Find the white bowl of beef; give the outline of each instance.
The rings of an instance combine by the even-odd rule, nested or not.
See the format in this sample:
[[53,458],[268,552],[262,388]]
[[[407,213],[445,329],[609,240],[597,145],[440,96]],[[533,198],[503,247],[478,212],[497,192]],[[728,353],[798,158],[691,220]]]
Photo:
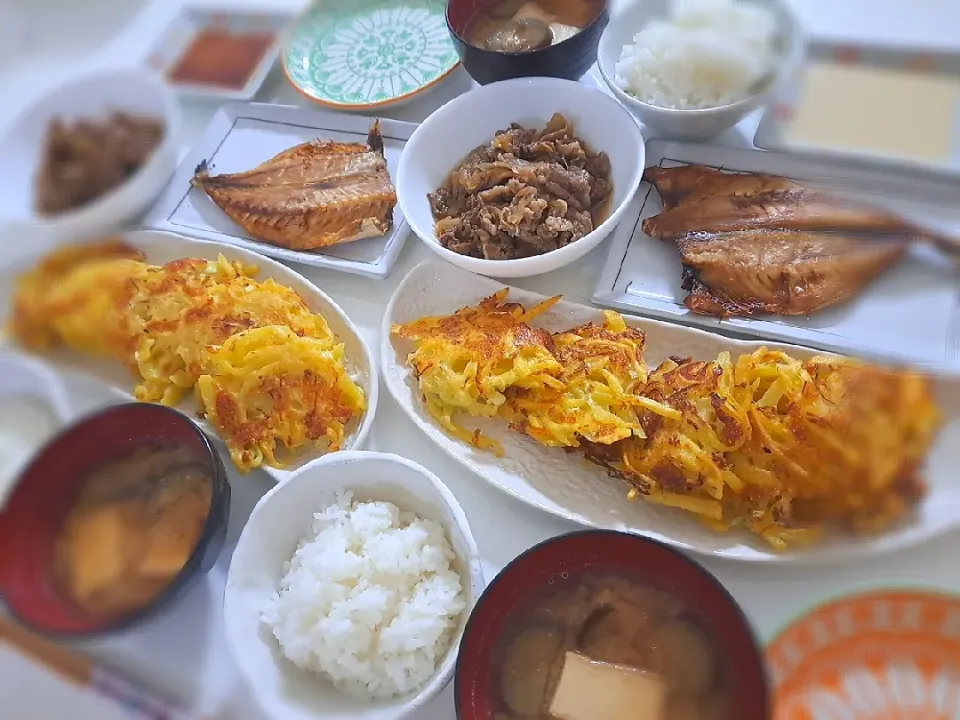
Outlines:
[[600,244],[616,226],[639,186],[644,166],[644,142],[636,121],[617,101],[602,92],[573,81],[551,78],[519,78],[487,85],[449,101],[416,129],[403,150],[396,178],[399,202],[409,225],[427,246],[447,261],[472,272],[506,279],[547,273],[575,261]]
[[84,240],[117,231],[143,214],[165,187],[178,160],[181,113],[175,93],[146,71],[134,69],[96,70],[67,80],[42,95],[22,111],[0,135],[0,181],[6,189],[0,197],[0,224],[17,231],[33,245],[33,252],[43,251],[58,243]]

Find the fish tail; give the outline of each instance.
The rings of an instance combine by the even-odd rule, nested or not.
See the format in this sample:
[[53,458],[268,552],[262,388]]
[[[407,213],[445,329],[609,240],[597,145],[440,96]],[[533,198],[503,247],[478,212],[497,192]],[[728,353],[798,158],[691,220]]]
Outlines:
[[380,129],[380,119],[375,119],[368,133],[367,143],[371,150],[384,156],[384,147],[383,140]]

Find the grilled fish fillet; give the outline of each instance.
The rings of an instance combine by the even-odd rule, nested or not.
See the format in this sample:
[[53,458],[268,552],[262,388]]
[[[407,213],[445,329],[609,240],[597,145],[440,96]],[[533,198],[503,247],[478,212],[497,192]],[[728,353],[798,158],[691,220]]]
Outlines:
[[642,230],[650,236],[672,241],[679,249],[684,268],[682,287],[690,292],[684,303],[693,312],[721,317],[767,313],[805,315],[847,299],[862,290],[874,278],[901,259],[910,242],[919,239],[938,241],[933,235],[888,212],[844,201],[824,190],[810,188],[786,178],[761,174],[733,174],[702,166],[693,165],[673,168],[648,168],[643,176],[659,191],[665,211],[644,221]]
[[684,304],[693,312],[721,317],[765,313],[788,315],[804,315],[845,300],[855,294],[882,272],[900,260],[908,245],[907,241],[891,238],[868,239],[836,233],[793,232],[754,230],[714,235],[688,236],[677,241],[684,267],[684,289],[691,291]]
[[391,229],[397,196],[387,168],[379,125],[377,120],[370,129],[367,145],[314,140],[286,150],[248,172],[210,176],[204,163],[199,167],[192,184],[203,190],[221,210],[256,239],[290,249],[310,250],[369,237],[384,235]]
[[661,197],[664,209],[672,209],[685,200],[695,200],[715,194],[741,196],[754,194],[763,191],[787,190],[796,187],[795,183],[784,178],[766,175],[725,173],[708,167],[696,165],[690,165],[671,168],[648,167],[644,172],[644,179],[654,185]]
[[698,165],[674,168],[647,168],[643,177],[655,186],[663,199],[665,211],[643,221],[643,231],[649,236],[664,239],[674,239],[695,231],[712,233],[758,229],[783,230],[832,230],[846,232],[866,232],[880,234],[900,234],[919,239],[926,234],[916,226],[893,214],[848,202],[824,190],[814,189],[777,176],[728,174]]

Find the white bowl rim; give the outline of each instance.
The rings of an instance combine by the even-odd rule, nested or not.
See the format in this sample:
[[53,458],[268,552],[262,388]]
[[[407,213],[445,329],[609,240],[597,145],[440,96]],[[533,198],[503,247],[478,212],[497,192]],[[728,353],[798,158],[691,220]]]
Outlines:
[[[428,469],[414,461],[393,453],[367,450],[337,451],[307,464],[284,482],[275,485],[263,495],[253,508],[234,549],[234,555],[242,544],[252,542],[250,535],[245,538],[247,529],[256,515],[260,513],[276,494],[283,492],[295,482],[304,482],[302,475],[321,467],[371,460],[376,460],[403,466],[421,475],[432,485],[451,514],[468,547],[468,556],[462,559],[469,575],[472,604],[462,612],[466,613],[463,625],[486,587],[482,569],[479,550],[465,513],[456,497],[440,478]],[[397,704],[395,708],[386,709],[383,715],[394,720],[406,718],[438,696],[449,683],[455,672],[461,634],[457,634],[451,643],[432,678],[413,695],[394,699]],[[239,668],[248,688],[260,707],[265,710],[261,691],[248,670],[241,651],[227,621],[227,615],[232,598],[231,588],[234,566],[232,556],[226,579],[221,622],[227,647]]]
[[[429,239],[417,231],[416,222],[404,206],[403,193],[398,191],[398,199],[411,230],[443,258],[462,267],[478,272],[485,268],[492,272],[499,271],[517,273],[528,271],[531,275],[542,271],[544,258],[562,258],[571,253],[579,243],[586,242],[606,227],[616,225],[632,199],[636,189],[635,187],[618,206],[612,208],[606,219],[589,233],[570,245],[526,258],[496,260],[474,258],[456,253],[442,246],[433,230]],[[601,90],[576,81],[550,77],[523,77],[504,80],[485,85],[453,98],[425,119],[415,130],[411,140],[419,133],[428,132],[432,125],[442,121],[459,102],[466,102],[465,98],[480,98],[484,95],[498,93],[503,86],[530,85],[556,89],[560,93],[567,91],[582,92],[596,99],[598,103],[605,104],[611,113],[625,113],[631,120],[631,130],[642,153],[646,144],[637,121],[617,100]],[[398,181],[404,177],[407,164],[413,162],[407,155],[405,146],[397,173]],[[638,188],[645,168],[638,154],[634,176]],[[560,261],[557,268],[566,263]]]
[[[702,108],[669,108],[648,103],[626,92],[616,84],[612,71],[609,73],[602,54],[598,52],[597,66],[605,82],[617,98],[636,105],[641,109],[664,113],[683,114],[688,117],[701,116],[733,112],[751,104],[759,98],[775,91],[781,82],[799,68],[806,53],[807,41],[801,27],[798,15],[789,4],[780,0],[769,0],[767,4],[777,7],[779,13],[788,19],[781,29],[788,36],[789,46],[772,71],[767,82],[757,91],[741,99],[721,105]],[[612,17],[601,35],[598,48],[603,44],[603,37],[610,29],[615,19],[623,19],[642,6],[632,5],[625,8]]]
[[52,97],[58,95],[73,85],[97,81],[108,82],[113,78],[128,77],[136,79],[160,97],[163,105],[164,134],[159,145],[154,149],[146,163],[137,169],[135,173],[96,199],[79,207],[65,211],[49,218],[40,216],[35,213],[27,219],[15,218],[14,225],[52,230],[62,229],[76,222],[98,214],[104,208],[121,199],[126,190],[143,178],[149,170],[163,161],[163,157],[178,151],[182,117],[180,106],[175,93],[153,74],[135,67],[126,67],[112,70],[91,70],[71,76],[43,92],[9,122],[3,129],[8,132],[28,121],[31,115]]

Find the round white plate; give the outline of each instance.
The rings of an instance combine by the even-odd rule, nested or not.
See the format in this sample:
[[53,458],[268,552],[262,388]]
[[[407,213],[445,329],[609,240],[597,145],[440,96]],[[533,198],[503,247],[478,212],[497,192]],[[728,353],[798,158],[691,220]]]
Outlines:
[[[347,370],[364,391],[369,405],[360,422],[349,430],[342,450],[360,449],[368,434],[377,408],[379,382],[374,357],[356,327],[337,304],[308,280],[282,264],[245,249],[211,242],[195,240],[171,233],[156,231],[137,231],[123,234],[124,241],[145,253],[147,262],[162,264],[181,258],[201,258],[215,260],[221,254],[229,260],[257,266],[259,270],[256,280],[271,279],[298,292],[311,311],[323,315],[331,329],[344,344]],[[78,370],[96,378],[118,394],[120,398],[133,399],[134,380],[120,363],[85,357],[68,350],[43,355],[49,366],[59,371]],[[11,294],[16,276],[31,267],[35,263],[4,271],[0,285],[6,292],[0,293],[0,317],[9,317]],[[263,466],[264,470],[279,482],[283,482],[302,467],[326,453],[310,451],[300,454],[296,463],[283,470]],[[211,437],[219,439],[215,429],[203,420],[197,419],[197,406],[191,395],[176,407],[195,420]]]

